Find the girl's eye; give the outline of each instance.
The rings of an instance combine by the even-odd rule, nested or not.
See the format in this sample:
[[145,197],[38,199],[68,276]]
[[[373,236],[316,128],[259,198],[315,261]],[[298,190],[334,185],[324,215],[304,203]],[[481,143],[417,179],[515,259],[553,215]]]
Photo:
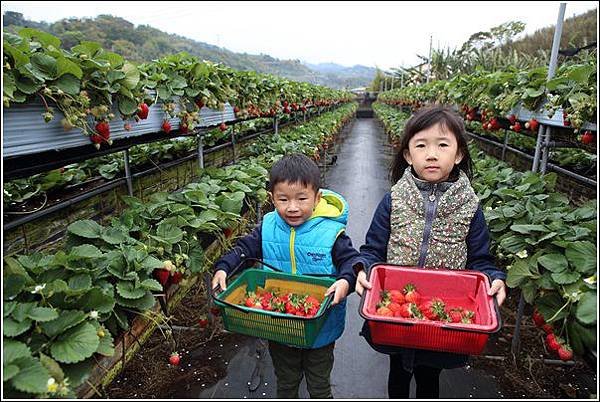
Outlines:
[[418,144],[414,147],[418,148],[422,148],[426,146],[423,144]]
[[446,147],[449,145],[445,143],[441,143],[440,146],[442,147]]

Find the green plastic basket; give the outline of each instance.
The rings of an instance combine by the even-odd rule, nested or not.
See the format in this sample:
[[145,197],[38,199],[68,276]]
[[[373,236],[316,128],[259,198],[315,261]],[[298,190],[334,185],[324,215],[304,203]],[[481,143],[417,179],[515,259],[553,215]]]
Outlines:
[[[308,347],[312,346],[329,314],[333,293],[323,300],[323,294],[336,280],[330,277],[318,277],[303,275],[293,275],[285,273],[252,268],[244,271],[228,285],[226,291],[217,294],[213,293],[213,298],[216,306],[220,307],[225,329],[234,332],[298,347]],[[246,291],[254,291],[259,287],[265,289],[278,289],[283,292],[307,293],[323,301],[316,315],[310,318],[269,311],[254,309],[238,304],[244,297]]]

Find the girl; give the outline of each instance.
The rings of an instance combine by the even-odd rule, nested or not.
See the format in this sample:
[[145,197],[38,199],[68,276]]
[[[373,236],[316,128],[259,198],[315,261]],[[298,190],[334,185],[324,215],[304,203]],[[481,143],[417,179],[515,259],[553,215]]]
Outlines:
[[[435,106],[419,110],[406,124],[398,153],[393,161],[392,179],[395,184],[390,193],[386,194],[376,210],[364,244],[360,250],[364,266],[359,267],[356,288],[358,294],[371,287],[364,268],[381,261],[404,266],[441,267],[448,269],[469,269],[478,270],[488,274],[492,282],[489,295],[496,295],[499,306],[506,298],[505,273],[497,269],[489,252],[489,233],[479,201],[470,183],[471,171],[471,162],[462,119],[450,109]],[[390,370],[388,380],[388,393],[390,398],[408,398],[411,379],[414,374],[417,386],[416,397],[439,398],[439,376],[442,369],[460,367],[466,364],[468,356],[457,354],[378,345],[372,343],[368,326],[365,322],[361,333],[373,348],[382,353],[390,354]]]

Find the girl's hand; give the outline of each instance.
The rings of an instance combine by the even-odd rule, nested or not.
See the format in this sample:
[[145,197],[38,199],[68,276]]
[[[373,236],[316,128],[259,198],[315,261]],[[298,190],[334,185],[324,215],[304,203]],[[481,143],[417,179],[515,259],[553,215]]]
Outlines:
[[501,306],[504,301],[505,301],[506,297],[506,287],[504,281],[503,281],[499,279],[495,279],[492,283],[490,289],[488,293],[489,296],[493,296],[496,295],[498,306]]
[[212,279],[212,288],[214,290],[218,284],[223,291],[227,290],[226,289],[226,279],[227,275],[226,271],[222,270],[218,270],[214,275]]
[[355,290],[358,295],[361,297],[365,289],[370,289],[372,288],[372,284],[366,279],[366,274],[364,270],[361,270],[357,275],[357,281],[355,286]]
[[331,304],[332,306],[337,304],[348,295],[349,287],[350,287],[348,281],[345,279],[338,279],[334,284],[329,287],[325,293],[325,297],[334,292],[334,296]]

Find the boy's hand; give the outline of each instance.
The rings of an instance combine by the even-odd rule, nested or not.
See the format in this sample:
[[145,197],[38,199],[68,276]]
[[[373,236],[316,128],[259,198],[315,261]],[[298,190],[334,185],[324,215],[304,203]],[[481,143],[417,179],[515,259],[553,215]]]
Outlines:
[[325,297],[334,292],[334,296],[331,304],[332,306],[337,304],[343,299],[347,296],[350,286],[346,279],[339,279],[333,284],[329,287],[325,293]]
[[212,287],[213,291],[215,289],[218,284],[222,290],[225,291],[226,289],[226,279],[227,275],[226,271],[222,270],[218,270],[214,275],[212,279]]
[[358,295],[361,297],[365,289],[370,289],[372,288],[372,284],[365,278],[367,278],[366,274],[364,270],[362,270],[358,272],[357,277],[357,281],[355,286],[355,290]]
[[498,306],[501,306],[504,301],[506,298],[506,287],[504,282],[500,279],[496,279],[492,282],[490,290],[487,295],[491,296],[496,295]]

